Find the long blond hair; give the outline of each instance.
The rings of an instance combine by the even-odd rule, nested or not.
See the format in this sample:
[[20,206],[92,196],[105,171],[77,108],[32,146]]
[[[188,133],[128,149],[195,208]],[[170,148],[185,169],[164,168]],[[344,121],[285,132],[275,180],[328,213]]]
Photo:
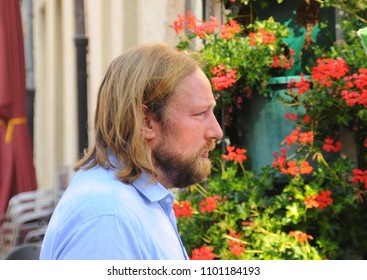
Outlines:
[[151,151],[142,135],[143,123],[143,106],[147,106],[149,110],[153,113],[158,121],[163,121],[165,105],[180,81],[199,67],[198,62],[187,54],[179,52],[164,44],[144,44],[132,48],[113,60],[108,68],[99,90],[94,124],[95,128],[95,143],[84,156],[75,164],[74,169],[87,169],[98,166],[108,169],[115,166],[109,161],[108,151],[113,153],[123,168],[117,171],[117,177],[125,183],[132,183],[144,170],[156,178],[151,158]]

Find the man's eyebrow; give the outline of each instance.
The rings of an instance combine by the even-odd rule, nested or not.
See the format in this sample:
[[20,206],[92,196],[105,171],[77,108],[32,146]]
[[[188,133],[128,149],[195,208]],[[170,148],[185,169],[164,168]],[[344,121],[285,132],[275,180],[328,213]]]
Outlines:
[[205,108],[206,110],[210,110],[215,108],[216,104],[217,103],[212,103],[214,104],[207,105],[202,107]]

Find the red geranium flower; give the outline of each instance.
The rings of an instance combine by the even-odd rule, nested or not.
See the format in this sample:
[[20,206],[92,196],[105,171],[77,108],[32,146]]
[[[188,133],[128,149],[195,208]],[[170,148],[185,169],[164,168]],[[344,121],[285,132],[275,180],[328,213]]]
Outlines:
[[206,247],[208,246],[205,245],[201,245],[203,246],[199,248],[195,248],[192,252],[192,257],[189,259],[194,260],[212,260],[216,258],[217,257],[215,253],[213,253],[213,246]]

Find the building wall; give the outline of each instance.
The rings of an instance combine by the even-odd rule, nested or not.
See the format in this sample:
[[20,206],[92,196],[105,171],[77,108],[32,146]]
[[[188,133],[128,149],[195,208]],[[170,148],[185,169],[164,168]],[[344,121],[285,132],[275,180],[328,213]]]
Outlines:
[[75,50],[73,38],[74,30],[74,19],[73,0],[34,0],[34,38],[35,84],[34,148],[36,169],[39,188],[49,188],[55,185],[55,171],[63,166],[75,161],[77,156],[76,113],[76,91]]
[[[35,163],[39,188],[53,188],[58,180],[58,172],[66,166],[72,166],[78,158],[77,79],[76,71],[75,20],[75,13],[74,0],[33,0],[33,10],[35,89],[34,141]],[[98,88],[105,71],[111,60],[128,48],[137,44],[151,42],[165,42],[173,46],[178,42],[173,30],[170,26],[178,14],[184,13],[186,8],[192,10],[198,16],[203,14],[203,1],[197,0],[84,0],[85,20],[85,30],[88,41],[87,67],[88,71],[88,120],[89,142],[92,143],[92,127]],[[218,2],[214,0],[204,1],[218,7]]]

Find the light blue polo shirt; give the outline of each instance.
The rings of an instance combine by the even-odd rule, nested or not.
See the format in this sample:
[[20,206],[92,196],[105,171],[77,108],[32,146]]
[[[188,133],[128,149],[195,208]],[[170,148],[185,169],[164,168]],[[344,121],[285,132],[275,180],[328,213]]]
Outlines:
[[113,170],[106,170],[100,167],[84,171],[80,170],[76,172],[69,186],[60,200],[49,223],[42,246],[40,259],[77,259],[88,260],[92,259],[123,260],[173,260],[188,259],[185,249],[177,231],[176,220],[172,207],[174,200],[173,194],[159,183],[150,183],[151,177],[145,173],[131,184],[125,184],[118,180],[114,174]]

